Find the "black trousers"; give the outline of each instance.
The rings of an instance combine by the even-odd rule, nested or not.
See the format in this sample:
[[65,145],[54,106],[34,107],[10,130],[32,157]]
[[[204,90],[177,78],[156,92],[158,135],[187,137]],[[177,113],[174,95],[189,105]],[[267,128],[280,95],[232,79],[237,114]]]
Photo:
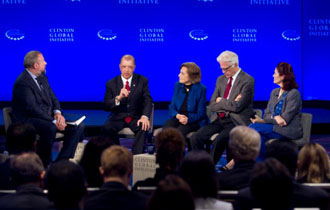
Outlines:
[[[45,168],[48,166],[52,159],[52,147],[55,140],[56,133],[59,132],[53,122],[35,118],[30,118],[27,122],[32,124],[35,128],[37,133],[40,137],[37,143],[37,153],[40,157],[43,162]],[[58,155],[57,160],[62,159],[66,159],[73,158],[78,142],[83,138],[84,132],[84,125],[82,122],[79,126],[67,125],[64,131],[60,132],[64,134],[63,143],[63,147]]]
[[147,137],[148,131],[143,131],[140,123],[139,127],[137,124],[138,119],[133,118],[131,122],[127,123],[123,120],[125,119],[119,120],[114,120],[108,119],[104,126],[103,130],[103,134],[104,134],[111,138],[116,144],[120,144],[119,140],[118,131],[126,127],[128,127],[135,133],[135,137],[134,142],[132,148],[132,153],[135,154],[139,154],[143,153],[145,141]]
[[[224,150],[228,148],[229,136],[231,129],[235,127],[235,125],[232,121],[230,117],[225,118],[221,119],[216,119],[215,121],[210,124],[206,125],[201,128],[191,137],[190,142],[191,142],[192,150],[203,150],[205,149],[205,145],[209,140],[212,135],[216,133],[220,133],[219,134],[216,138],[213,143],[213,146],[211,151],[211,155],[213,158],[215,164],[219,161],[224,151]],[[228,150],[227,151],[227,161],[231,160]]]

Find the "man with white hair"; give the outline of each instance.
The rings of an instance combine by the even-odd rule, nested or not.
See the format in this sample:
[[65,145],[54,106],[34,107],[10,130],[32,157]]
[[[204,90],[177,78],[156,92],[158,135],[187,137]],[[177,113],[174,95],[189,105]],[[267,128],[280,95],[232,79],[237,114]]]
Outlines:
[[[254,79],[239,67],[238,57],[236,53],[229,51],[223,51],[217,58],[223,73],[223,75],[219,76],[217,80],[215,89],[210,102],[209,107],[212,113],[210,119],[211,123],[199,129],[191,138],[192,150],[203,150],[205,144],[214,133],[219,133],[213,143],[213,147],[211,153],[216,164],[218,162],[222,154],[228,145],[229,137],[229,131],[237,125],[250,125],[250,116],[254,116],[253,108],[254,88]],[[228,162],[231,159],[227,157]]]

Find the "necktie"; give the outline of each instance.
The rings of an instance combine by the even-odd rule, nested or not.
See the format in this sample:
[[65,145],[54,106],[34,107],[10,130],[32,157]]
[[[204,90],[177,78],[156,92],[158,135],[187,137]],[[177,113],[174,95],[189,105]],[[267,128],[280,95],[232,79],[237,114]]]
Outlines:
[[44,88],[42,82],[42,78],[40,77],[36,77],[36,79],[40,88],[41,91],[44,91]]
[[129,83],[130,82],[126,81],[125,89],[128,91],[130,91],[130,88]]
[[[226,100],[228,96],[232,85],[232,77],[230,77],[229,82],[227,84],[226,89],[224,95],[223,99],[224,97]],[[224,111],[223,113],[222,111],[219,115],[219,118],[223,118],[225,115]]]
[[[124,121],[128,124],[132,121],[132,117],[129,115],[125,117]],[[129,83],[130,82],[126,81],[125,88],[127,91],[130,91]]]

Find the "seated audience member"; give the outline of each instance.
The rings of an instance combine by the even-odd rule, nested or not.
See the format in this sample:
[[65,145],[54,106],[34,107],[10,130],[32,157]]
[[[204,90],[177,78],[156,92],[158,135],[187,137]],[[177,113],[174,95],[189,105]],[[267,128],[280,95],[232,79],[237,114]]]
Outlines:
[[0,189],[15,189],[10,180],[10,161],[13,156],[25,152],[35,152],[36,138],[36,132],[34,128],[31,124],[23,123],[12,123],[8,128],[6,138],[6,150],[8,151],[9,155],[6,160],[2,163],[0,163]]
[[273,158],[269,158],[263,162],[257,163],[254,168],[251,177],[250,190],[253,197],[256,201],[261,209],[266,210],[287,210],[292,209],[292,205],[293,185],[293,181],[289,172],[287,168],[284,166],[277,160]]
[[11,163],[11,176],[12,180],[16,187],[16,193],[7,195],[0,198],[0,209],[38,209],[42,210],[52,208],[53,204],[48,200],[47,195],[43,193],[42,189],[44,176],[45,174],[44,167],[41,160],[36,153],[23,153],[12,158]]
[[165,122],[164,128],[171,127],[175,127],[182,133],[185,138],[188,133],[198,130],[199,128],[207,123],[206,108],[206,87],[200,83],[201,77],[201,72],[199,67],[193,62],[182,63],[179,78],[179,82],[176,82],[173,97],[172,95],[172,100],[169,106],[169,111],[170,119]]
[[155,143],[156,149],[156,163],[159,164],[159,168],[156,169],[156,175],[152,178],[148,178],[142,181],[139,181],[134,185],[133,190],[137,190],[137,187],[142,186],[156,186],[160,180],[164,179],[167,175],[171,174],[175,174],[180,163],[184,155],[185,149],[185,141],[183,136],[180,131],[174,128],[166,128],[159,133],[156,137]]
[[84,209],[88,210],[89,209],[93,210],[96,209],[128,210],[132,209],[137,210],[142,210],[146,209],[147,198],[143,195],[130,191],[128,188],[131,179],[133,160],[132,152],[131,154],[126,148],[119,146],[115,145],[103,151],[101,158],[101,163],[100,172],[103,177],[104,183],[99,190],[91,193],[86,197],[84,204]]
[[231,204],[223,201],[217,200],[218,185],[217,176],[212,158],[209,154],[204,151],[192,151],[187,154],[183,160],[180,170],[180,174],[183,179],[187,182],[191,189],[194,197],[195,205],[196,209],[218,209],[229,210],[233,209]]
[[231,152],[232,157],[235,162],[233,169],[224,171],[219,174],[218,177],[221,190],[238,190],[242,188],[247,187],[249,183],[251,173],[254,166],[259,153],[260,147],[260,135],[255,130],[245,126],[236,126],[230,133],[229,148]]
[[[317,207],[321,209],[328,209],[328,193],[321,189],[315,187],[307,186],[298,183],[293,181],[293,187],[292,203],[294,207]],[[275,158],[285,166],[286,166],[291,176],[292,180],[294,180],[295,173],[297,165],[298,149],[296,145],[292,142],[288,141],[277,140],[272,142],[266,146],[266,158]],[[242,209],[250,209],[255,207],[255,202],[252,197],[250,192],[250,188],[244,188],[239,191],[238,199],[240,200],[239,205]]]
[[297,181],[303,183],[330,183],[330,168],[329,158],[326,151],[320,144],[316,143],[309,143],[304,146],[299,153],[298,158],[297,177]]
[[83,197],[86,193],[86,186],[84,174],[82,168],[78,165],[68,160],[61,160],[52,164],[47,172],[46,179],[46,185],[48,189],[48,194],[49,200],[53,201],[55,205],[56,209],[81,209],[81,201]]
[[82,157],[80,161],[80,165],[84,170],[86,176],[87,184],[88,182],[88,187],[100,187],[103,183],[103,179],[100,173],[99,168],[101,164],[100,161],[101,155],[104,150],[112,145],[114,145],[113,141],[106,137],[99,136],[93,138],[86,144]]
[[256,115],[254,119],[251,118],[252,124],[250,124],[250,127],[258,131],[261,136],[261,142],[260,159],[263,160],[265,155],[265,142],[270,139],[280,139],[284,140],[293,139],[298,139],[302,137],[301,116],[301,112],[302,104],[300,94],[298,90],[297,91],[298,86],[296,82],[292,67],[290,64],[282,62],[278,64],[273,75],[274,79],[274,83],[280,86],[280,88],[277,88],[272,91],[263,119]]
[[173,175],[168,175],[166,178],[159,182],[156,191],[152,195],[148,203],[148,210],[195,210],[194,203],[193,196],[190,188],[188,184],[181,178],[177,176]]

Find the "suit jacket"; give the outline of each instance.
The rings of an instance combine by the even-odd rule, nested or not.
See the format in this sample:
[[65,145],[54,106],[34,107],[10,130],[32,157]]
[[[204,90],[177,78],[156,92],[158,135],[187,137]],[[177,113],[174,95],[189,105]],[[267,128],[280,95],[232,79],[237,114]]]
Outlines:
[[[329,196],[327,192],[323,190],[316,187],[307,186],[294,182],[294,186],[292,200],[291,198],[292,206],[295,207],[317,207],[321,209],[321,210],[325,210],[328,209],[328,198]],[[258,203],[256,201],[251,194],[249,186],[239,191],[238,196],[236,200],[236,207],[235,209],[245,210],[249,210],[253,208],[257,208],[260,207]],[[276,198],[274,198],[274,202],[276,202]]]
[[0,209],[10,209],[14,210],[21,209],[38,209],[42,210],[46,209],[53,208],[53,203],[48,200],[47,194],[43,193],[43,191],[38,187],[33,185],[27,184],[28,185],[23,185],[17,188],[16,193],[7,195],[0,198]]
[[150,118],[152,107],[152,99],[150,95],[147,78],[138,74],[134,74],[131,82],[130,93],[128,98],[124,98],[120,101],[120,105],[116,106],[115,103],[115,97],[119,95],[120,91],[123,87],[123,83],[120,75],[108,81],[106,85],[106,91],[104,99],[105,109],[107,111],[111,111],[110,120],[119,120],[124,119],[128,114],[134,118],[139,118],[144,115]]
[[[206,123],[207,116],[206,115],[206,88],[203,84],[199,83],[194,83],[196,84],[193,84],[189,92],[187,104],[188,118],[188,123],[198,122],[201,126],[205,125]],[[182,105],[184,101],[186,93],[185,92],[184,84],[180,84],[179,82],[176,82],[174,92],[171,103],[169,106],[169,113],[170,117],[175,119],[175,117],[179,112]]]
[[[228,99],[222,98],[220,102],[216,104],[216,98],[224,96],[225,90],[229,79],[223,75],[218,77],[216,84],[216,87],[213,94],[209,105],[212,112],[213,112],[210,119],[211,123],[217,119],[218,113],[225,112],[227,117],[228,116],[231,118],[235,125],[250,125],[250,117],[254,115],[253,109],[254,89],[254,79],[249,75],[242,70],[241,70],[238,75],[231,89],[230,95]],[[242,97],[236,103],[235,99],[240,93]]]
[[42,76],[42,81],[45,93],[41,91],[33,79],[25,69],[18,77],[15,82],[13,89],[12,101],[13,111],[13,121],[25,121],[30,118],[34,118],[41,119],[48,121],[53,121],[53,110],[61,110],[60,105],[48,82],[47,76]]
[[86,198],[84,202],[84,210],[92,209],[90,210],[99,209],[125,210],[142,210],[146,209],[147,201],[147,196],[134,192],[130,191],[122,184],[118,182],[108,182],[103,184],[100,190],[90,193]]
[[[292,89],[289,91],[285,91],[278,99],[280,88],[277,88],[272,91],[267,107],[265,111],[264,118],[265,122],[268,123],[274,124],[274,129],[273,127],[274,132],[275,132],[291,139],[298,139],[302,137],[301,113],[302,105],[300,94],[297,89]],[[284,93],[287,93],[284,99],[282,108],[280,116],[287,122],[287,126],[280,127],[272,117],[272,113],[274,113],[275,108],[277,104],[283,97]]]

